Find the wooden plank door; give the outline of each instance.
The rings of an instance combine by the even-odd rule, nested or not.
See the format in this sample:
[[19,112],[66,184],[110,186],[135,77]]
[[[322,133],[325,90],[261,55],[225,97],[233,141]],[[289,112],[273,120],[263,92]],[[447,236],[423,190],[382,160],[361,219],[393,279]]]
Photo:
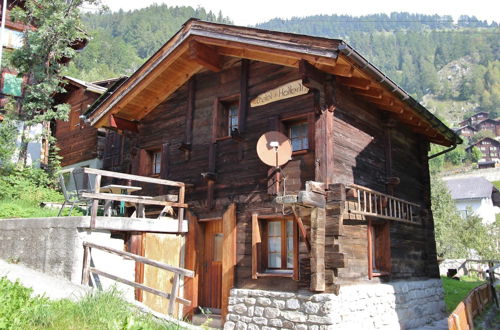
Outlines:
[[222,285],[222,265],[223,243],[223,231],[222,220],[216,220],[205,223],[204,254],[202,264],[202,277],[200,285],[200,306],[207,308],[214,309],[214,313],[221,309]]

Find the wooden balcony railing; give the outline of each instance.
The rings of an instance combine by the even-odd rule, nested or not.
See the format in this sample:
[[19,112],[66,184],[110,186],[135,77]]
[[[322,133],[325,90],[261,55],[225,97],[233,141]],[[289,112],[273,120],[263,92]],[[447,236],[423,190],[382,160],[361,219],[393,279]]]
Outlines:
[[346,211],[349,213],[375,217],[385,219],[404,222],[414,224],[420,224],[420,217],[419,215],[420,205],[410,202],[361,186],[353,184],[351,184],[346,186],[346,194],[347,198],[346,205]]
[[[178,230],[180,234],[183,230],[184,210],[189,206],[185,202],[185,195],[186,187],[184,183],[175,181],[154,178],[114,172],[90,168],[84,168],[83,172],[87,174],[95,175],[94,181],[92,185],[92,192],[83,192],[82,197],[92,200],[91,217],[91,228],[95,228],[98,205],[100,200],[107,201],[113,201],[133,203],[137,206],[138,213],[144,214],[144,205],[162,206],[163,208],[159,215],[172,208],[177,208]],[[102,177],[107,177],[115,179],[127,180],[139,183],[145,183],[161,185],[177,189],[177,193],[173,201],[164,200],[160,200],[152,196],[127,195],[119,194],[105,193],[101,192],[101,183]]]

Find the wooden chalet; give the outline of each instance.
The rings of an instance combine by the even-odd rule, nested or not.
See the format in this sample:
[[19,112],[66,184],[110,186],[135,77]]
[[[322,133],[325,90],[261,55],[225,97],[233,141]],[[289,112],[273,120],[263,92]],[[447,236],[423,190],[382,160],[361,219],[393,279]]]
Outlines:
[[[452,147],[462,141],[457,135],[344,41],[211,23],[192,19],[141,67],[118,87],[95,103],[85,115],[94,128],[112,128],[124,138],[120,154],[121,168],[115,166],[112,170],[185,182],[187,187],[189,230],[186,236],[185,267],[195,271],[196,277],[185,282],[184,295],[194,303],[184,311],[189,315],[200,306],[230,312],[227,327],[253,318],[241,319],[233,305],[237,289],[260,290],[264,292],[280,291],[296,294],[301,292],[341,294],[344,286],[439,279],[431,208],[428,154],[431,143]],[[256,155],[256,142],[267,131],[281,131],[290,138],[293,149],[292,159],[283,166],[280,181],[274,169],[262,163]],[[291,322],[297,325],[306,319],[298,318]],[[281,196],[284,189],[291,202]]]
[[467,152],[471,152],[473,147],[477,147],[481,152],[482,156],[478,163],[491,162],[496,163],[500,162],[500,142],[492,138],[486,137],[468,146],[466,149]]

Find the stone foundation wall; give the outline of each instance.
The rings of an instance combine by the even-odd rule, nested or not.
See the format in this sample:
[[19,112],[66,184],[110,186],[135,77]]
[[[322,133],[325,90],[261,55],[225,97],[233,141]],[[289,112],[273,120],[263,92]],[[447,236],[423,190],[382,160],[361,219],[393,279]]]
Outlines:
[[387,284],[362,284],[341,287],[339,295],[331,294],[319,294],[297,293],[241,289],[232,289],[229,303],[227,319],[224,326],[226,330],[266,329],[268,330],[282,328],[297,329],[408,329],[420,327],[426,324],[446,317],[443,291],[440,279],[432,279],[421,281],[400,281]]

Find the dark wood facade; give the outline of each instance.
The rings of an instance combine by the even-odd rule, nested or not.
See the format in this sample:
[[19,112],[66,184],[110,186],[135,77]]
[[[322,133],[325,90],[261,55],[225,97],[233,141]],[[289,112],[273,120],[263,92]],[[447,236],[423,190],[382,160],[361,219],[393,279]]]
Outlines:
[[[225,230],[235,242],[234,248],[224,249],[222,273],[226,256],[234,263],[234,280],[222,282],[222,306],[227,298],[223,288],[233,282],[235,287],[294,291],[305,288],[323,292],[336,292],[341,284],[384,280],[438,277],[432,215],[430,209],[430,186],[427,155],[431,142],[449,145],[459,143],[460,139],[433,117],[381,86],[348,57],[338,53],[333,66],[325,59],[299,49],[312,49],[317,45],[330,49],[340,49],[341,41],[293,35],[193,21],[189,21],[180,33],[175,37],[112,95],[95,106],[88,115],[94,126],[107,126],[112,117],[119,118],[130,127],[124,131],[120,167],[112,169],[143,175],[157,176],[191,184],[186,194],[190,210],[190,232],[188,236],[186,264],[199,273],[206,271],[202,262],[204,253],[203,233],[206,222],[219,219],[232,207],[236,208],[235,227]],[[261,162],[256,153],[257,139],[267,131],[279,131],[288,134],[293,123],[307,124],[307,147],[294,152],[291,160],[283,168],[288,195],[307,190],[318,194],[325,204],[321,207],[301,208],[294,215],[288,207],[283,215],[281,205],[276,204],[268,176],[271,168]],[[347,187],[353,183],[420,205],[418,224],[372,218],[344,212]],[[284,225],[289,218],[293,220],[293,267],[288,271],[268,271],[264,259],[268,247],[254,244],[269,238],[269,221],[281,221]],[[256,97],[277,87],[298,80],[309,89],[309,93],[258,106],[249,105]],[[229,133],[225,127],[221,132],[221,108],[234,102],[238,104],[238,130]],[[221,37],[201,37],[195,41],[178,41],[196,28],[207,33],[217,31]],[[232,33],[252,37],[253,44],[242,39],[219,42]],[[187,286],[188,294],[197,295],[204,283],[195,281]],[[164,63],[163,73],[156,73],[151,67]],[[162,161],[158,172],[153,166],[158,156]],[[269,47],[267,42],[282,42],[282,47]],[[165,78],[170,69],[178,71],[174,77]],[[378,269],[371,265],[369,254],[373,256]],[[256,41],[262,42],[260,48],[254,48]],[[319,182],[317,187],[307,181]],[[373,247],[367,243],[375,239]]]
[[91,104],[95,102],[98,98],[106,90],[103,87],[91,85],[91,88],[81,81],[76,80],[72,78],[65,78],[67,83],[65,87],[67,92],[56,96],[57,103],[66,103],[70,105],[70,110],[67,121],[56,121],[54,132],[59,150],[59,154],[62,158],[61,164],[63,167],[89,160],[102,157],[103,151],[105,134],[104,129],[98,129],[87,124],[84,120],[80,118]]

